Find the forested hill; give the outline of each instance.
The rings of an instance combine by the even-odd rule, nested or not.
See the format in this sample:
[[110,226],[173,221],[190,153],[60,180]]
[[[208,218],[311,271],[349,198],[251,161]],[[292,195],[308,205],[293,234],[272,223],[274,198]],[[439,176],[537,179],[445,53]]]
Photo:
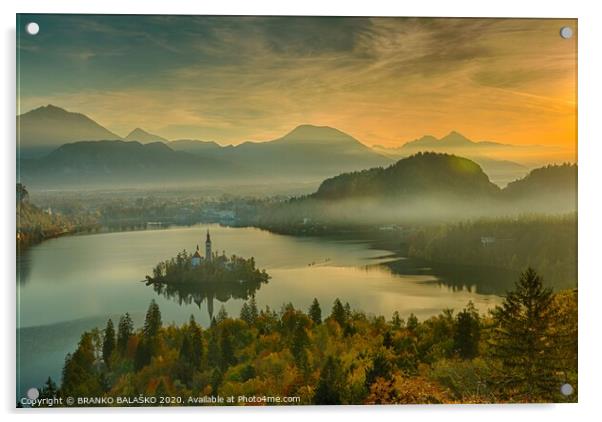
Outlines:
[[479,165],[468,159],[448,154],[430,153],[419,153],[410,157],[403,159],[388,167],[384,168],[380,167],[362,171],[342,174],[324,181],[313,197],[321,199],[332,199],[374,197],[401,197],[411,195],[438,194],[460,197],[491,196],[499,193],[499,187],[492,183]]
[[560,191],[568,191],[576,192],[577,188],[577,164],[565,164],[559,165],[550,165],[532,170],[528,175],[523,178],[510,183],[504,190],[505,195],[512,197],[527,197],[535,195],[550,194],[554,194]]
[[47,238],[58,236],[73,230],[74,224],[62,216],[52,214],[52,212],[44,211],[29,202],[29,194],[24,185],[18,183],[16,189],[17,209],[17,215],[16,219],[17,225],[17,231],[16,235],[17,245],[17,251],[21,249],[41,241]]

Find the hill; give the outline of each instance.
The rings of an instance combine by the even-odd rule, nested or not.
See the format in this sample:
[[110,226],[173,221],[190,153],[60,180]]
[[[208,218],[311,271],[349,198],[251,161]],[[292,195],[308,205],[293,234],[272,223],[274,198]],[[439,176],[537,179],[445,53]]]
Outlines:
[[172,150],[169,146],[161,142],[142,144],[136,141],[131,142],[119,141],[83,141],[63,145],[45,157],[34,159],[24,159],[20,160],[21,170],[21,178],[24,182],[37,187],[78,187],[111,185],[119,188],[155,184],[163,186],[177,183],[181,185],[200,185],[204,183],[226,181],[237,175],[244,174],[250,176],[249,172],[236,165]]
[[510,183],[503,191],[503,195],[505,199],[521,205],[522,207],[527,208],[533,212],[548,212],[550,209],[559,212],[577,211],[577,186],[578,170],[576,164],[564,164],[562,165],[550,165],[533,170],[525,177]]
[[121,137],[105,128],[93,120],[83,114],[71,112],[53,105],[46,105],[17,116],[17,130],[19,142],[19,152],[22,157],[33,157],[43,155],[63,144],[76,141],[89,140],[119,140]]
[[378,167],[361,171],[341,174],[323,181],[315,193],[280,203],[269,203],[243,215],[238,216],[243,224],[254,225],[281,233],[308,234],[328,233],[348,230],[350,226],[399,225],[468,220],[476,218],[498,217],[531,213],[554,214],[575,211],[577,205],[575,192],[570,190],[571,185],[575,188],[576,166],[551,166],[533,171],[530,175],[511,184],[504,190],[491,182],[479,165],[468,159],[452,155],[432,153],[417,153],[386,168]]
[[500,190],[497,186],[490,182],[488,177],[478,165],[472,161],[464,158],[446,154],[428,153],[419,153],[408,158],[400,160],[396,163],[386,168],[375,168],[364,171],[344,174],[325,180],[313,197],[321,199],[334,199],[360,197],[379,197],[388,199],[420,195],[429,195],[433,194],[454,197],[462,197],[489,196],[497,194]]
[[124,139],[130,141],[137,141],[142,143],[159,142],[168,142],[168,140],[160,136],[147,132],[140,128],[136,128],[127,135]]

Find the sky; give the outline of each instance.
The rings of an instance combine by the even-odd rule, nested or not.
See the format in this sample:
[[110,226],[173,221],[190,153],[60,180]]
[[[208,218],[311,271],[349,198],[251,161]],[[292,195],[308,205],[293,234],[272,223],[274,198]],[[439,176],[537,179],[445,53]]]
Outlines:
[[[85,114],[122,137],[137,127],[170,139],[209,139],[224,144],[276,139],[301,124],[328,125],[350,134],[367,145],[397,146],[427,134],[442,137],[453,129],[474,140],[489,140],[520,145],[545,145],[576,150],[576,77],[577,37],[567,40],[559,36],[560,27],[569,25],[577,34],[576,20],[536,19],[448,19],[398,18],[142,16],[114,15],[20,15],[18,22],[18,110],[20,114],[47,103]],[[41,26],[38,36],[25,34],[24,26],[33,20]]]

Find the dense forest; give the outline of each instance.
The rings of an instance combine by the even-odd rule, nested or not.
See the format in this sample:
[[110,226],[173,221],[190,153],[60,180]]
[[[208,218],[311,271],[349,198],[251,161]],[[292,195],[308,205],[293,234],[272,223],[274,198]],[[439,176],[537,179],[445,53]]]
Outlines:
[[[278,313],[267,307],[259,311],[253,297],[244,304],[238,317],[232,317],[222,308],[209,327],[203,328],[192,318],[183,326],[163,325],[158,305],[152,300],[142,328],[136,330],[128,313],[122,316],[116,327],[110,319],[104,329],[84,333],[76,351],[66,357],[61,386],[49,379],[41,390],[41,397],[95,397],[114,398],[88,405],[110,405],[116,397],[132,405],[153,404],[198,405],[203,397],[236,397],[230,404],[267,404],[270,397],[294,397],[297,404],[459,403],[577,401],[577,290],[566,290],[555,294],[543,286],[541,277],[531,268],[524,272],[502,304],[488,314],[480,314],[471,303],[460,311],[447,310],[422,322],[412,315],[403,320],[397,312],[388,320],[381,316],[368,315],[336,299],[330,312],[325,315],[316,299],[306,313],[287,303]],[[560,394],[560,385],[571,384],[576,391],[567,397]]]
[[481,219],[462,222],[422,227],[414,231],[406,237],[407,255],[436,263],[446,263],[487,266],[495,268],[519,271],[529,266],[540,269],[542,275],[549,285],[558,288],[569,288],[577,286],[577,217],[576,212],[564,215],[551,216],[539,215],[524,215],[514,218]]
[[24,185],[18,183],[16,187],[16,211],[17,231],[16,235],[17,243],[17,251],[47,239],[72,232],[77,229],[89,228],[95,226],[94,220],[86,217],[82,217],[76,218],[63,215],[55,214],[50,210],[43,210],[29,202],[29,193]]

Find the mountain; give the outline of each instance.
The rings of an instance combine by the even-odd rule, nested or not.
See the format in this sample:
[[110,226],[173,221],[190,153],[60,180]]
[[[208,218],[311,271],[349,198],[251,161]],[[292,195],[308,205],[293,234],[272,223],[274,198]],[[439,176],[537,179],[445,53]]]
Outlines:
[[197,140],[184,139],[180,140],[169,141],[169,145],[173,150],[186,152],[194,154],[204,154],[208,152],[216,152],[222,148],[228,148],[226,147],[222,147],[215,142],[211,141],[205,141]]
[[175,150],[182,151],[232,162],[243,163],[255,172],[272,181],[317,181],[344,172],[391,164],[394,160],[376,152],[348,134],[333,128],[325,126],[300,125],[282,137],[273,140],[261,142],[245,142],[239,145],[221,146],[215,142],[192,140],[179,140],[168,143]]
[[140,128],[136,128],[127,135],[124,139],[128,141],[137,141],[142,143],[159,142],[168,142],[168,140],[160,136],[147,132]]
[[218,184],[241,176],[252,177],[252,173],[238,165],[176,151],[161,142],[142,144],[136,141],[82,141],[63,145],[48,155],[37,159],[20,159],[20,181],[33,187],[70,187],[111,186],[120,188],[145,185],[201,185],[207,183]]
[[313,180],[318,181],[326,177],[349,171],[368,168],[390,164],[393,160],[377,153],[351,136],[331,127],[323,126],[301,125],[282,137],[271,141],[263,142],[247,142],[230,148],[226,147],[220,150],[221,156],[235,162],[244,162],[248,165],[269,175],[275,179]]
[[[502,186],[527,174],[529,170],[528,166],[514,161],[502,158],[506,155],[517,158],[524,147],[487,141],[474,142],[456,131],[452,131],[447,135],[439,139],[431,135],[427,135],[415,140],[406,143],[400,147],[390,148],[379,146],[374,147],[375,151],[396,159],[409,156],[418,152],[436,152],[453,154],[471,159],[481,166],[495,184]],[[528,151],[523,149],[525,156],[529,156]]]
[[53,105],[47,105],[35,109],[21,115],[17,116],[17,130],[19,142],[19,153],[21,157],[40,156],[52,150],[65,143],[84,140],[118,140],[122,138],[83,114],[71,112]]
[[491,196],[499,194],[499,187],[492,183],[479,165],[468,159],[447,154],[429,153],[420,153],[401,160],[386,168],[375,168],[358,172],[342,174],[324,181],[313,197],[319,199],[379,198],[386,199],[395,199],[419,196],[439,195],[456,198]]

